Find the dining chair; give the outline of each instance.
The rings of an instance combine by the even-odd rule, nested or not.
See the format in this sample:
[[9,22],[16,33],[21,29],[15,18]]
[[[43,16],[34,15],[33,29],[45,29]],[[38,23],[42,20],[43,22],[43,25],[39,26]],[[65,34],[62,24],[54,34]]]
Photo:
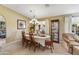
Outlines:
[[51,50],[51,52],[53,52],[52,47],[54,50],[53,41],[51,40],[45,40],[45,48],[50,48]]
[[32,42],[28,39],[27,38],[25,35],[26,35],[24,31],[22,31],[22,46],[26,46],[26,47]]
[[33,47],[34,53],[38,47],[39,50],[40,47],[40,43],[36,42],[34,37],[33,33],[29,33],[29,37],[31,41],[31,47]]

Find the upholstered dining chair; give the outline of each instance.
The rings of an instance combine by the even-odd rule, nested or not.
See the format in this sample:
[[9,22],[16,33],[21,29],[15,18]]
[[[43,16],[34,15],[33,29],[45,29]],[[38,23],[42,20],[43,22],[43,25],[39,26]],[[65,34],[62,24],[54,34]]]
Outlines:
[[54,50],[53,41],[51,40],[45,40],[45,48],[50,48],[51,50],[51,52],[53,52],[52,47]]

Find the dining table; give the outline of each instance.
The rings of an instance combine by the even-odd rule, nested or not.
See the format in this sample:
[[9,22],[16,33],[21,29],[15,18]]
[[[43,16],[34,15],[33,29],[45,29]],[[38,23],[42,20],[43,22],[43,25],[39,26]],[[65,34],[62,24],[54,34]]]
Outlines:
[[[39,35],[34,35],[34,37],[35,41],[39,43],[43,46],[45,47],[45,40],[50,40],[50,35],[41,36]],[[26,33],[26,37],[29,38],[29,35],[27,34]]]

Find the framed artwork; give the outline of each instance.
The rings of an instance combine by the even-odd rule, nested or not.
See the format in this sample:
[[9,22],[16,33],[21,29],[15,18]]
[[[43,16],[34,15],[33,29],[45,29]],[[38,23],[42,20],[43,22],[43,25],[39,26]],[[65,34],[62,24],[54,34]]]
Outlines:
[[25,29],[26,27],[26,22],[27,21],[18,19],[17,22],[17,29]]

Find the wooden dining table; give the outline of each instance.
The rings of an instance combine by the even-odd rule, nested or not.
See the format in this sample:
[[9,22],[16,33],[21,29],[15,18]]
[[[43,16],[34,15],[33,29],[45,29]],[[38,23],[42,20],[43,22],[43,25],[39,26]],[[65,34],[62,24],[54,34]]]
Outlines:
[[[45,46],[45,40],[50,40],[50,35],[46,35],[43,37],[38,35],[34,35],[34,37],[35,41],[39,43],[43,46]],[[27,34],[26,33],[26,37],[29,38],[29,35]]]

